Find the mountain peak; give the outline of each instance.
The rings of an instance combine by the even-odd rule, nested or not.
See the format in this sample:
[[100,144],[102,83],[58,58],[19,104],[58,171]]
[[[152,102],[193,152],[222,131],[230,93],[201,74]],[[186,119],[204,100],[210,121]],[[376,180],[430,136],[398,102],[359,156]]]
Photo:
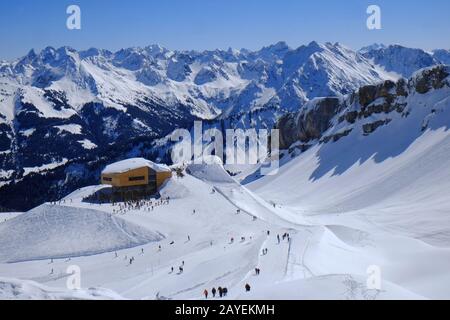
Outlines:
[[377,50],[386,49],[387,47],[386,45],[379,43],[375,43],[370,45],[362,47],[358,52],[362,54],[368,53],[368,52]]
[[394,44],[381,49],[369,51],[362,53],[364,57],[373,60],[374,63],[383,67],[389,72],[394,72],[404,77],[409,77],[417,70],[433,66],[439,63],[432,54],[428,53],[421,49],[404,47],[404,46],[398,44]]
[[319,45],[319,43],[315,41],[311,41],[306,47],[307,47],[311,49],[321,49],[322,47],[320,43]]
[[24,58],[29,59],[27,60],[32,60],[36,58],[37,57],[37,53],[36,53],[35,49],[31,49]]
[[285,50],[289,49],[289,48],[288,44],[284,41],[280,41],[271,46],[270,47],[275,50]]
[[158,44],[153,44],[146,47],[145,46],[145,51],[152,56],[155,56],[153,57],[163,54],[168,53],[170,50]]

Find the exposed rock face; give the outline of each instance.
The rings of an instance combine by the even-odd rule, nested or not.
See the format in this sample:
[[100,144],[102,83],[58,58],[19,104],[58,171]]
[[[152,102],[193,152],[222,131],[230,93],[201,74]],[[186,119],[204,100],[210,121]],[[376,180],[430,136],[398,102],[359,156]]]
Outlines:
[[313,106],[312,110],[306,107],[298,115],[290,114],[280,119],[279,128],[284,128],[280,132],[280,140],[282,148],[286,148],[296,141],[306,142],[312,140],[319,139],[322,135],[330,126],[330,121],[338,112],[341,106],[339,98],[334,97],[332,98],[322,98],[314,100],[306,106],[312,104]]
[[425,69],[417,73],[409,80],[401,79],[397,82],[386,81],[377,85],[371,85],[362,87],[357,91],[343,98],[324,98],[316,99],[308,103],[296,113],[287,114],[279,120],[277,127],[280,131],[281,149],[287,149],[295,143],[301,146],[308,145],[315,140],[321,143],[335,142],[347,136],[357,128],[363,136],[367,136],[375,132],[378,128],[388,125],[392,120],[396,112],[406,118],[409,114],[407,101],[409,96],[426,94],[432,90],[437,90],[450,86],[449,76],[450,70],[448,66],[439,65],[432,68]]
[[387,99],[392,97],[393,95],[392,89],[395,88],[395,83],[391,81],[387,81],[379,85],[374,85],[362,87],[359,91],[358,98],[359,96],[359,102],[363,107],[367,107],[377,99],[382,97]]
[[446,80],[449,75],[449,68],[443,65],[441,65],[436,67],[424,70],[410,80],[410,85],[414,86],[415,90],[419,93],[423,94],[428,93],[432,89],[440,89],[449,84],[448,80]]
[[295,121],[295,114],[291,113],[282,117],[278,122],[277,127],[280,131],[280,148],[285,149],[289,148],[292,144],[298,141],[298,125]]
[[374,132],[375,130],[384,125],[386,125],[392,121],[391,119],[388,119],[384,120],[379,120],[372,123],[370,123],[364,124],[362,128],[363,128],[364,135],[369,135],[369,134]]

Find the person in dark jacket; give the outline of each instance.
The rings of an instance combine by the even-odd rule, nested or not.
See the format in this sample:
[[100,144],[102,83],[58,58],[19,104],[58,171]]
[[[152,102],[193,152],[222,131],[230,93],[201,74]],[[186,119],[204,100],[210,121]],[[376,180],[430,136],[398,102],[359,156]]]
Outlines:
[[219,297],[222,298],[223,296],[223,291],[222,287],[218,287]]
[[249,284],[247,283],[245,286],[245,288],[246,292],[250,292],[251,288]]
[[212,292],[213,297],[214,299],[216,295],[216,291],[217,292],[215,287],[213,287],[211,292]]
[[228,290],[225,286],[225,288],[223,288],[223,296],[226,297],[228,292]]

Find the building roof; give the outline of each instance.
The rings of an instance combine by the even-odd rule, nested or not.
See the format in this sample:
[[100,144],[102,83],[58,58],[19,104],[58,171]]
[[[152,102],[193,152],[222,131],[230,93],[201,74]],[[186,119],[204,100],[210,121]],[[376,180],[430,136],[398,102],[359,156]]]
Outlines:
[[105,167],[101,174],[110,174],[123,173],[132,170],[144,167],[148,167],[152,169],[157,172],[166,172],[171,170],[168,166],[161,164],[157,164],[153,162],[143,158],[131,158],[111,164]]

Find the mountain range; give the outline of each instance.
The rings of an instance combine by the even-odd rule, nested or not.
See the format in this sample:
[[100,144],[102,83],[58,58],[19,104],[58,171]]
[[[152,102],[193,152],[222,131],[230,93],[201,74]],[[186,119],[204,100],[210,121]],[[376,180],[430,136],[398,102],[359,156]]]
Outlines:
[[[345,105],[352,105],[348,100],[363,88],[373,88],[388,81],[386,92],[398,86],[400,79],[413,77],[418,70],[450,62],[450,50],[436,50],[431,52],[399,46],[372,45],[356,52],[338,43],[311,43],[295,49],[282,42],[257,50],[172,51],[157,45],[140,48],[123,49],[116,52],[94,48],[82,52],[66,47],[57,49],[49,47],[37,53],[33,49],[25,56],[12,62],[0,62],[0,207],[21,210],[29,209],[44,201],[55,200],[79,187],[96,182],[102,166],[115,160],[131,156],[143,156],[163,159],[167,150],[160,142],[176,128],[191,128],[194,120],[200,119],[220,128],[253,127],[272,128],[287,115],[304,112],[317,102],[317,97],[331,97],[321,102],[333,110],[345,100]],[[311,120],[313,127],[318,125],[328,129],[329,121],[320,118]],[[287,148],[298,140],[298,132],[289,137],[283,136]],[[375,130],[377,125],[366,126],[367,131]],[[384,108],[381,102],[369,108]],[[323,138],[321,129],[313,138]],[[372,98],[374,89],[366,89]]]

